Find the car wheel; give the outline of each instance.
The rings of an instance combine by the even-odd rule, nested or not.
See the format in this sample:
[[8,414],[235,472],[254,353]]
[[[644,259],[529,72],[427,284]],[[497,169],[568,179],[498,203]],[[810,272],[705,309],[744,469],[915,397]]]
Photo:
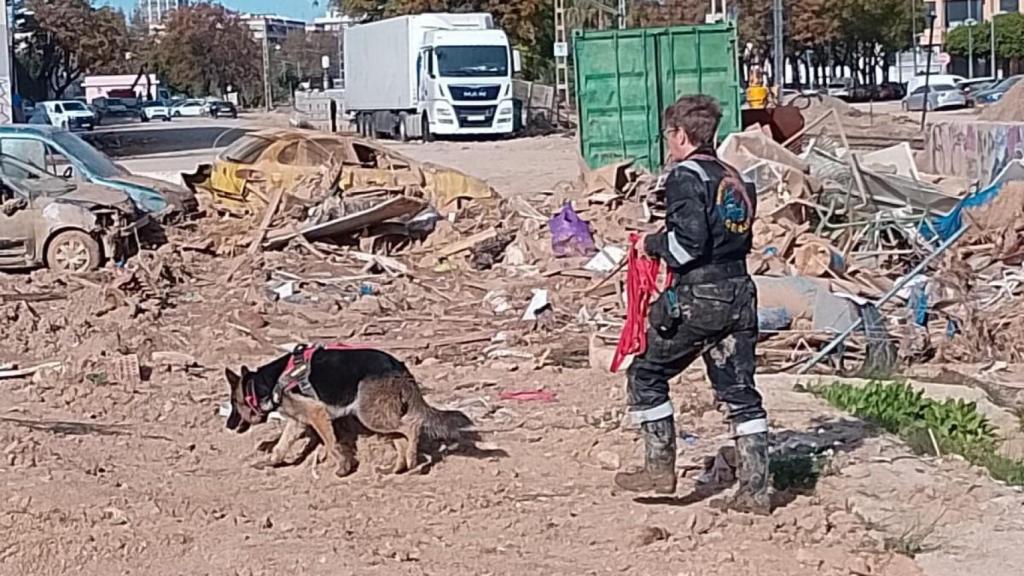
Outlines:
[[165,122],[170,122],[171,120],[172,119],[168,116],[166,117],[164,117],[163,120]]
[[81,231],[71,230],[58,233],[55,237],[51,239],[46,251],[46,264],[52,270],[73,273],[82,273],[97,269],[101,263],[102,256],[99,244],[93,237]]

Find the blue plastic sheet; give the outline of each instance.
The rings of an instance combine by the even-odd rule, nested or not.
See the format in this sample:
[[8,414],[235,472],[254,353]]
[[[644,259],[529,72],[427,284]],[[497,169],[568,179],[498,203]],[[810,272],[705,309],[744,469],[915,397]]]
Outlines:
[[1014,160],[1007,165],[993,181],[990,185],[961,200],[949,214],[932,219],[931,226],[923,226],[921,233],[927,239],[931,239],[936,233],[940,240],[946,240],[959,230],[962,224],[963,210],[983,206],[996,198],[1006,182],[1024,180],[1024,163],[1020,160]]

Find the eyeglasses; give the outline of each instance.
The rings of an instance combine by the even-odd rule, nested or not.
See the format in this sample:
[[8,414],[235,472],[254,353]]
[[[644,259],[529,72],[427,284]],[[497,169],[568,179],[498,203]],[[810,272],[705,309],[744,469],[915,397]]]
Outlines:
[[662,131],[662,137],[665,139],[669,139],[671,135],[677,132],[679,128],[668,128]]

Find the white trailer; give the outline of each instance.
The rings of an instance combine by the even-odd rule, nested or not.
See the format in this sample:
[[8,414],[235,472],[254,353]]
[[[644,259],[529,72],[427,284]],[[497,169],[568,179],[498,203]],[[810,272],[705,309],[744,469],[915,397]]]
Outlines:
[[435,135],[478,135],[511,133],[515,124],[511,77],[519,68],[519,53],[510,47],[506,33],[495,28],[490,14],[480,13],[461,14],[431,13],[398,17],[351,27],[344,34],[345,101],[347,110],[354,114],[359,133],[366,136],[390,135],[402,140],[419,137],[429,139]]

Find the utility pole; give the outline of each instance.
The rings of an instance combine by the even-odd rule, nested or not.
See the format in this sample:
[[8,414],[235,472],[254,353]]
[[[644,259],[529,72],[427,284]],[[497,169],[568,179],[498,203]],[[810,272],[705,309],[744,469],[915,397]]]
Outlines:
[[990,77],[994,79],[997,77],[997,70],[996,65],[997,61],[996,46],[996,36],[995,17],[999,12],[995,0],[992,0],[991,4],[990,15]]
[[626,0],[619,0],[618,3],[617,13],[618,27],[620,29],[626,29]]
[[3,56],[0,60],[0,124],[8,124],[13,123],[14,119],[12,86],[13,88],[12,75],[13,66],[12,61],[11,34],[9,28],[7,0],[0,0],[0,7],[3,17],[0,21],[0,43],[3,47]]
[[926,66],[924,100],[925,104],[922,106],[922,110],[920,127],[922,131],[926,129],[926,120],[928,109],[928,99],[931,70],[931,64],[934,42],[934,28],[936,17],[935,11],[930,11],[927,16],[929,32],[926,59]]
[[[913,58],[913,63],[914,75],[916,76],[919,70],[918,67],[918,48],[919,44],[917,36],[916,25],[916,0],[910,0],[912,41],[911,43]],[[901,71],[902,69],[902,63],[901,65]]]
[[977,21],[972,14],[972,5],[974,4],[973,0],[968,0],[967,5],[967,19],[963,22],[968,28],[968,78],[974,78],[974,51],[973,34]]
[[773,73],[775,84],[778,90],[777,97],[781,97],[781,92],[784,81],[784,67],[785,59],[784,55],[783,22],[783,0],[772,0],[773,20],[773,49],[774,53],[773,66]]
[[560,110],[569,104],[568,71],[567,61],[568,57],[568,46],[566,33],[565,12],[565,0],[554,0],[554,21],[555,27],[554,48],[556,81],[555,106],[555,119],[556,125],[560,120]]
[[272,91],[270,81],[270,61],[269,38],[270,29],[268,20],[264,15],[263,20],[263,37],[262,42],[263,62],[264,103],[266,112],[271,112],[273,107],[272,100]]

